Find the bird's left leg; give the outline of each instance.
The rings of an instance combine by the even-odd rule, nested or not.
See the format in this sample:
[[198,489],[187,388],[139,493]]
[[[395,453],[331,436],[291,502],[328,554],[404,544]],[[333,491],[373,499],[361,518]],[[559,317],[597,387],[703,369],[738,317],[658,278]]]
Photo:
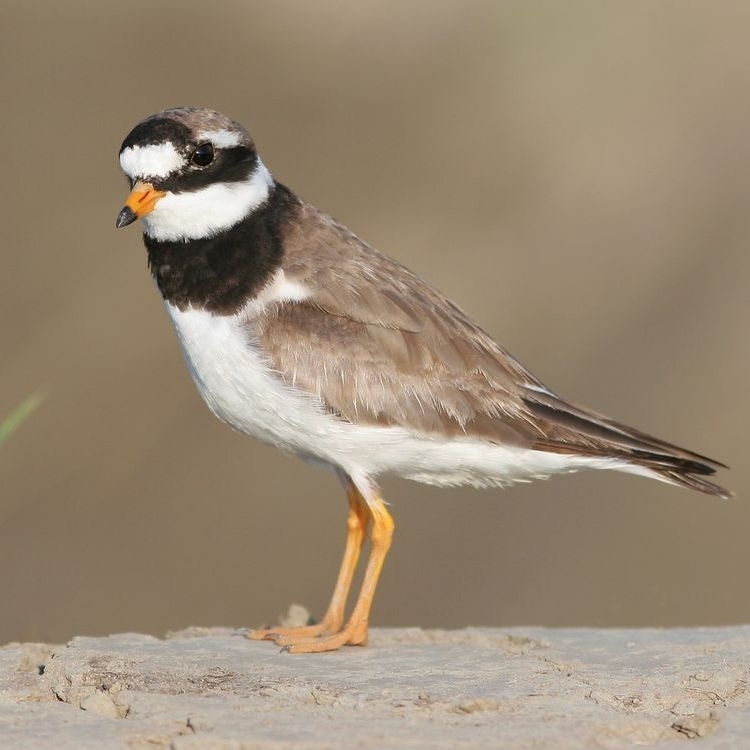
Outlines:
[[375,592],[384,561],[391,545],[394,527],[394,523],[381,498],[373,492],[367,499],[367,507],[372,516],[371,549],[360,592],[350,619],[343,628],[337,633],[316,638],[307,638],[283,637],[276,640],[276,644],[283,645],[289,653],[314,653],[335,650],[344,645],[366,645],[368,638],[369,616]]
[[341,473],[340,478],[346,490],[349,506],[347,521],[347,533],[344,553],[334,591],[326,613],[320,622],[313,625],[289,628],[282,627],[254,630],[246,634],[248,638],[256,640],[275,640],[283,638],[297,639],[337,633],[341,630],[344,621],[346,602],[369,524],[370,512],[364,499],[348,476]]

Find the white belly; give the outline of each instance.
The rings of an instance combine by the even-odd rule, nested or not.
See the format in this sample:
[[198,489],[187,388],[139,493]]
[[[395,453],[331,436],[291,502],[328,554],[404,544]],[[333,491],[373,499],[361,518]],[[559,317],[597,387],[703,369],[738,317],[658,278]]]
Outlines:
[[209,407],[216,416],[236,429],[264,441],[298,453],[308,453],[315,439],[330,435],[339,421],[325,412],[319,400],[288,387],[273,372],[243,326],[240,316],[222,316],[199,310],[182,311],[167,303],[167,308],[182,346],[187,364],[196,386]]

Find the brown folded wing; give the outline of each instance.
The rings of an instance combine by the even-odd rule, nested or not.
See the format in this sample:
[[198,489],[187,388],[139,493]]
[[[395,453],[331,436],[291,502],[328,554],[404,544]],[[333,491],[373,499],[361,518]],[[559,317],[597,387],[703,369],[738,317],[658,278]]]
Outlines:
[[302,284],[312,294],[302,302],[276,304],[265,315],[247,322],[251,336],[259,342],[283,381],[318,396],[331,411],[352,422],[403,427],[411,431],[427,434],[466,435],[500,443],[560,453],[618,458],[647,467],[672,482],[722,496],[728,493],[699,477],[713,474],[718,463],[616,423],[597,414],[572,405],[555,396],[457,307],[421,278],[364,243],[341,226],[309,205],[301,204],[299,222],[289,229],[282,267],[288,280]]

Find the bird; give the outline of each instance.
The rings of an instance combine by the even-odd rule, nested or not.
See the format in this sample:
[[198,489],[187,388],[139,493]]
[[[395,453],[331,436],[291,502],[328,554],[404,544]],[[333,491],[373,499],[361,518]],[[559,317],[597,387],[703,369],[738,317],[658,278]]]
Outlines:
[[[320,622],[296,628],[265,628],[248,632],[248,638],[274,641],[290,653],[319,653],[368,642],[371,608],[381,570],[392,543],[394,522],[377,483],[381,475],[394,475],[432,485],[494,487],[585,469],[607,469],[638,474],[726,499],[732,493],[708,479],[724,464],[618,423],[557,396],[430,283],[359,238],[354,233],[276,180],[265,166],[249,133],[241,124],[214,110],[179,106],[145,117],[122,141],[119,164],[131,190],[115,222],[118,229],[141,219],[150,272],[161,294],[195,385],[211,411],[230,427],[336,473],[348,499],[345,548],[330,604]],[[352,582],[367,538],[370,543],[360,590],[346,618]]]

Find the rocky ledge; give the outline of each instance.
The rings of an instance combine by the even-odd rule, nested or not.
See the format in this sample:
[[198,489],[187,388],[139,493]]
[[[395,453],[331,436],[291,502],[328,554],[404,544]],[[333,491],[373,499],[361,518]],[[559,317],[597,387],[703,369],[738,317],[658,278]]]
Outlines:
[[750,735],[750,626],[720,628],[619,630],[518,628],[427,631],[416,629],[373,629],[370,646],[317,655],[289,655],[270,643],[247,641],[238,630],[193,628],[160,638],[135,634],[75,638],[65,645],[11,644],[0,649],[0,747],[9,749],[220,750],[346,748],[616,748],[634,745],[662,747],[693,738],[704,748],[747,748]]

